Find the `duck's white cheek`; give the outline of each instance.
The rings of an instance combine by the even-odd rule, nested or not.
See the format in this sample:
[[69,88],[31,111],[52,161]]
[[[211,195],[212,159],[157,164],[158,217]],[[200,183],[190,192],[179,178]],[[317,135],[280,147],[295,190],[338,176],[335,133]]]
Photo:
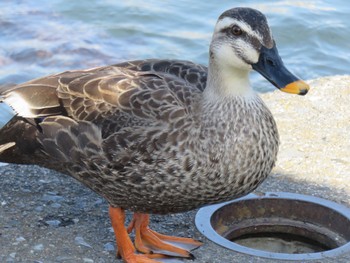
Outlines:
[[220,61],[222,63],[236,67],[242,69],[251,69],[251,64],[257,63],[259,58],[259,54],[253,47],[242,40],[237,40],[235,43],[235,47],[228,45],[224,45],[218,46],[216,52],[216,56]]
[[250,65],[246,64],[242,59],[235,51],[230,45],[224,45],[217,47],[216,53],[216,57],[220,63],[220,64],[234,67],[244,69],[250,69]]
[[242,55],[245,59],[245,60],[249,62],[249,64],[254,64],[258,62],[259,58],[259,54],[253,46],[242,41],[244,43],[240,44],[242,45],[240,49],[243,55]]

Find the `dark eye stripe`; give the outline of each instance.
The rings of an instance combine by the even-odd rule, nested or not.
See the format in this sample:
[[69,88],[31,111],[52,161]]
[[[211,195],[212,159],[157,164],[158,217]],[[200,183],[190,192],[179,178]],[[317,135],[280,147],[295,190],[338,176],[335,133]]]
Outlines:
[[[260,50],[261,44],[259,39],[254,36],[252,36],[248,34],[243,30],[242,29],[242,33],[239,37],[245,41],[251,44],[256,50]],[[227,35],[228,36],[232,36],[232,26],[228,26],[220,30],[220,32]]]
[[221,28],[220,33],[228,33],[230,31],[231,27],[226,27],[222,29]]

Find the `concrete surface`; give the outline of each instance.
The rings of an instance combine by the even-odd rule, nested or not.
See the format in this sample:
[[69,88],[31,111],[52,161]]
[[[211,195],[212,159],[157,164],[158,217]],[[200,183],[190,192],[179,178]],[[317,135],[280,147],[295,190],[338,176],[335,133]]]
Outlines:
[[[108,207],[105,201],[70,177],[35,166],[6,165],[0,167],[0,262],[40,263],[63,262],[103,263],[122,262],[115,257],[115,242],[108,215]],[[273,173],[257,191],[281,191],[311,195],[328,199],[350,207],[350,109],[349,105],[350,91],[350,76],[337,76],[310,81],[312,88],[309,94],[304,97],[290,95],[278,91],[262,96],[273,112],[279,127],[282,144],[280,149],[279,160]],[[173,235],[193,237],[204,242],[203,246],[193,252],[195,260],[184,260],[184,262],[202,263],[243,262],[281,262],[241,254],[225,249],[207,240],[196,231],[194,224],[195,210],[187,213],[163,216],[152,216],[151,227],[160,232]],[[346,263],[350,262],[350,252],[337,258],[309,261],[307,262],[335,262]]]

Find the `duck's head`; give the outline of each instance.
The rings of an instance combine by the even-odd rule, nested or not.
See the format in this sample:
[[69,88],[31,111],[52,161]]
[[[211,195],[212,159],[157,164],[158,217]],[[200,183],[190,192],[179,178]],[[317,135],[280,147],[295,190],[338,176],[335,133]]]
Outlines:
[[275,42],[265,16],[260,12],[254,9],[248,8],[234,8],[224,12],[219,18],[216,26],[210,48],[210,58],[215,64],[219,64],[227,71],[243,72],[248,72],[253,69],[258,72],[279,89],[286,92],[295,94],[304,95],[308,92],[309,86],[304,82],[290,72],[284,65],[278,53]]

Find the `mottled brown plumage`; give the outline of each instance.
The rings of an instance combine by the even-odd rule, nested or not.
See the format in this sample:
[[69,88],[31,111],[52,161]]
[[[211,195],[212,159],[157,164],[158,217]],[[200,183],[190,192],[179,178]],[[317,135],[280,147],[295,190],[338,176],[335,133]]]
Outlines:
[[278,149],[278,133],[273,117],[263,102],[249,86],[248,73],[253,67],[260,72],[276,86],[289,92],[305,94],[308,88],[285,69],[278,55],[271,33],[264,16],[256,10],[239,8],[228,11],[221,15],[216,26],[210,48],[209,68],[186,61],[172,60],[142,60],[85,70],[70,71],[30,81],[16,86],[3,88],[0,92],[0,100],[13,108],[17,115],[0,130],[0,161],[27,164],[36,164],[68,174],[72,176],[105,198],[111,206],[143,213],[169,213],[186,211],[208,204],[229,200],[251,192],[267,177],[275,163]]
[[[32,112],[38,116],[55,115],[41,120],[39,124],[37,118],[28,118],[28,123],[19,118],[11,127],[26,126],[31,133],[33,148],[27,148],[29,159],[25,158],[25,162],[36,164],[68,173],[107,199],[112,205],[140,212],[163,213],[186,211],[205,204],[227,200],[251,191],[266,177],[273,165],[277,150],[277,132],[272,116],[258,97],[247,101],[239,97],[216,104],[205,102],[200,98],[205,85],[207,68],[187,62],[147,60],[83,71],[66,72],[32,81],[15,87],[5,92],[4,96],[12,96],[17,93],[21,94],[30,89],[44,95],[32,103]],[[263,161],[262,157],[268,145],[272,150]],[[13,148],[22,148],[27,145],[20,142]],[[17,155],[12,157],[18,163],[21,157]],[[27,140],[26,135],[15,140]],[[7,161],[12,161],[9,153]]]

